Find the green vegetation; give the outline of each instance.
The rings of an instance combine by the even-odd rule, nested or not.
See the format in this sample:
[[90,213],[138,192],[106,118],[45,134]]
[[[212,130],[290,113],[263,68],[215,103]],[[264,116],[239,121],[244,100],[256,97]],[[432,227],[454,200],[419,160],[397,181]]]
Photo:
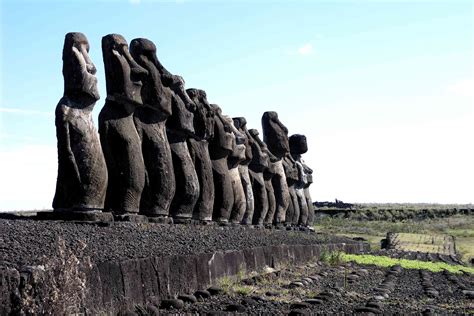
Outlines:
[[341,254],[341,259],[346,262],[350,261],[355,262],[359,264],[370,265],[374,265],[382,267],[390,267],[398,265],[406,269],[410,269],[427,270],[434,272],[440,272],[446,270],[452,273],[462,273],[462,271],[469,273],[474,274],[474,267],[467,267],[459,265],[450,265],[443,262],[429,262],[416,260],[400,259],[392,258],[385,256],[368,255],[364,255],[346,254]]
[[384,221],[380,220],[370,221],[363,221],[346,218],[342,218],[326,216],[315,220],[315,231],[331,234],[353,237],[362,237],[368,240],[374,250],[379,249],[381,240],[385,238],[387,232],[402,233],[410,233],[436,235],[450,235],[455,237],[456,249],[461,255],[463,260],[468,262],[470,258],[474,258],[474,216],[470,215],[456,215],[444,218],[429,218],[421,220]]
[[328,264],[332,266],[334,266],[338,265],[342,262],[341,253],[342,252],[336,252],[322,251],[320,255],[320,261]]

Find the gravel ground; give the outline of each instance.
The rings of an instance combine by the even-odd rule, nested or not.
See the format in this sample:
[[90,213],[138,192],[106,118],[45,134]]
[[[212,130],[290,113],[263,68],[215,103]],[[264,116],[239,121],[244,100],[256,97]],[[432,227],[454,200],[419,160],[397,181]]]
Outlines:
[[[455,275],[447,273],[428,273],[428,277],[439,292],[435,297],[427,294],[418,270],[406,270],[399,268],[381,268],[348,263],[335,266],[319,263],[313,263],[303,267],[294,267],[270,274],[265,278],[253,283],[244,280],[231,285],[222,285],[225,292],[197,302],[193,304],[187,302],[181,309],[159,309],[160,315],[174,314],[199,315],[217,315],[229,313],[230,310],[237,310],[244,314],[252,315],[343,314],[397,314],[401,315],[412,314],[421,315],[470,314],[474,313],[473,299],[462,291],[472,290],[474,278],[472,275]],[[290,287],[290,283],[303,280],[309,276],[314,280],[302,286]],[[456,278],[459,282],[447,280],[447,275]],[[247,293],[242,294],[242,288],[247,288]]]
[[90,257],[93,262],[100,262],[110,260],[166,255],[208,253],[221,250],[237,250],[262,246],[299,244],[303,245],[333,242],[351,242],[351,239],[300,231],[291,231],[272,229],[257,229],[238,227],[201,226],[193,225],[169,225],[126,223],[117,222],[104,226],[93,224],[81,224],[66,222],[0,219],[0,265],[15,267],[26,265],[42,264],[46,259],[54,256],[65,249],[74,253],[79,258],[86,256]]

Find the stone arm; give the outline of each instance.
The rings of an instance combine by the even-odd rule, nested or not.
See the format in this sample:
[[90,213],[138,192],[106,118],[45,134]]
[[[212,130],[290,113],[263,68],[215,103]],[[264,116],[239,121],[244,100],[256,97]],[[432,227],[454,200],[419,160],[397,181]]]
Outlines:
[[313,174],[313,170],[305,163],[303,159],[300,159],[301,164],[303,165],[304,171],[307,174]]
[[60,132],[58,132],[58,142],[63,145],[61,147],[65,150],[64,153],[66,156],[67,161],[70,165],[71,168],[74,172],[75,179],[79,183],[81,183],[81,178],[77,163],[73,152],[71,147],[69,123],[66,121],[61,119],[59,123],[61,124]]
[[305,173],[303,164],[299,162],[296,162],[296,164],[298,172],[298,181],[297,183],[299,187],[305,187],[307,183],[307,178],[306,173]]

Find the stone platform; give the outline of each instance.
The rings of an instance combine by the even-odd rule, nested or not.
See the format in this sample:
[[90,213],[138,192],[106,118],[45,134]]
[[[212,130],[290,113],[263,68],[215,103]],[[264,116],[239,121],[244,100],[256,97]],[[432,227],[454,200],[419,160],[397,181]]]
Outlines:
[[230,277],[243,273],[260,272],[269,267],[276,269],[280,267],[308,262],[326,250],[340,250],[351,253],[355,253],[369,250],[370,245],[345,238],[327,236],[305,231],[289,231],[278,229],[257,229],[241,227],[231,227],[121,222],[111,222],[107,225],[86,223],[28,220],[0,219],[0,315],[23,312],[37,314],[47,313],[56,314],[84,313],[88,314],[115,313],[135,305],[191,293],[199,289],[204,289],[226,276]]

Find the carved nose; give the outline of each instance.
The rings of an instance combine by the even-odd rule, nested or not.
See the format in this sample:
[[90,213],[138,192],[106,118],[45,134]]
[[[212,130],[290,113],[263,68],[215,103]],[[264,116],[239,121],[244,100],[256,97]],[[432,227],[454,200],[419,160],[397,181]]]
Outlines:
[[93,75],[95,75],[97,71],[97,70],[94,64],[87,64],[86,69],[87,67],[87,72]]
[[245,139],[244,137],[240,135],[236,135],[236,144],[239,145],[245,144]]
[[138,65],[134,66],[131,70],[132,74],[140,78],[142,78],[148,74],[147,70],[143,68]]

